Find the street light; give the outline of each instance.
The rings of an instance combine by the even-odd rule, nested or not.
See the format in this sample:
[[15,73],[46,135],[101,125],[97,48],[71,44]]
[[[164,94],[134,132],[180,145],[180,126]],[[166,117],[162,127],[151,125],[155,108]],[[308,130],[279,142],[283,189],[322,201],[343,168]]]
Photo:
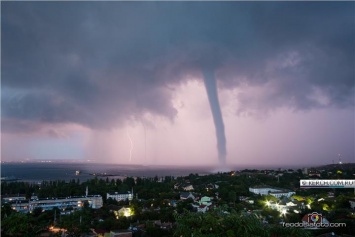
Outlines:
[[285,218],[285,215],[287,212],[284,208],[281,212],[280,216],[284,216]]

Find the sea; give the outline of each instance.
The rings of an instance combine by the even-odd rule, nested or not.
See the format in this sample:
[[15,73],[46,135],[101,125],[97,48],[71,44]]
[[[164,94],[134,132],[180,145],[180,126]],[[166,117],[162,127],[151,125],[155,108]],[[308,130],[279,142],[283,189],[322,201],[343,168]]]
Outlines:
[[[47,181],[62,180],[69,181],[74,179],[83,182],[96,177],[106,179],[106,178],[113,179],[129,177],[158,177],[171,176],[176,177],[185,176],[192,174],[206,175],[221,172],[225,172],[237,169],[232,168],[221,170],[211,166],[195,166],[191,167],[181,166],[163,166],[141,165],[130,165],[108,164],[82,163],[69,163],[39,162],[37,163],[1,163],[1,174],[2,180],[5,179],[11,181],[21,181],[35,183],[39,183],[43,181]],[[252,169],[269,168],[267,167],[246,167],[239,167],[239,169]]]
[[46,162],[42,163],[1,163],[1,177],[2,177],[8,180],[19,181],[32,182],[36,183],[44,181],[57,180],[63,180],[68,181],[73,179],[77,180],[78,179],[82,182],[96,177],[106,179],[106,178],[113,179],[129,177],[156,177],[172,176],[176,177],[189,175],[191,173],[203,175],[209,174],[213,172],[211,167],[187,167],[165,166],[154,166],[132,165],[105,164],[83,163],[61,163]]

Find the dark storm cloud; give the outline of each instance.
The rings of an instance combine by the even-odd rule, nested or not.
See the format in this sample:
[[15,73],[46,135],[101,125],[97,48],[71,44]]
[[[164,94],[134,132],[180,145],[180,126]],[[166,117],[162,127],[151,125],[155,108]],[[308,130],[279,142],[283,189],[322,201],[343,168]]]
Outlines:
[[140,117],[145,111],[173,119],[176,114],[171,102],[173,86],[178,84],[188,75],[201,77],[201,67],[215,68],[218,79],[226,89],[236,87],[243,83],[253,86],[272,85],[272,91],[260,97],[241,93],[238,98],[242,104],[238,110],[245,110],[254,105],[267,109],[282,106],[290,106],[300,110],[322,106],[309,96],[317,87],[329,100],[329,106],[353,106],[354,84],[355,41],[354,2],[270,2],[266,3],[254,2],[82,2],[3,2],[2,10],[2,117],[8,119],[40,121],[55,123],[75,122],[86,126],[106,128],[113,126],[120,120],[132,115]]

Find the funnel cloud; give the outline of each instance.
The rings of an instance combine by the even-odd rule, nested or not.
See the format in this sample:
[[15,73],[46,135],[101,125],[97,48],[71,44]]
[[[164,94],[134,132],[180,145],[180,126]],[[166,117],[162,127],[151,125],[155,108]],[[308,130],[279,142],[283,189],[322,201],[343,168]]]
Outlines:
[[220,107],[216,82],[214,74],[214,71],[210,69],[205,69],[203,72],[204,78],[204,82],[207,93],[210,106],[211,110],[216,131],[216,132],[218,155],[220,165],[224,165],[226,162],[226,141],[224,125],[223,119]]

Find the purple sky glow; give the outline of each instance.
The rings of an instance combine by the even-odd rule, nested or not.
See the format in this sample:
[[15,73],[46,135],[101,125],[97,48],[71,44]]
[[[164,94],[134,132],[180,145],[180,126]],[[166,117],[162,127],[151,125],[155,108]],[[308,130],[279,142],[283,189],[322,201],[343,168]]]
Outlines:
[[355,162],[355,2],[108,2],[2,2],[1,15],[2,82],[1,87],[1,157],[2,161],[72,159],[104,163],[160,165],[214,165],[218,163],[216,132],[204,83],[204,68],[213,71],[217,83],[220,106],[224,122],[228,165],[274,165],[327,164],[338,161],[339,153],[343,162]]

